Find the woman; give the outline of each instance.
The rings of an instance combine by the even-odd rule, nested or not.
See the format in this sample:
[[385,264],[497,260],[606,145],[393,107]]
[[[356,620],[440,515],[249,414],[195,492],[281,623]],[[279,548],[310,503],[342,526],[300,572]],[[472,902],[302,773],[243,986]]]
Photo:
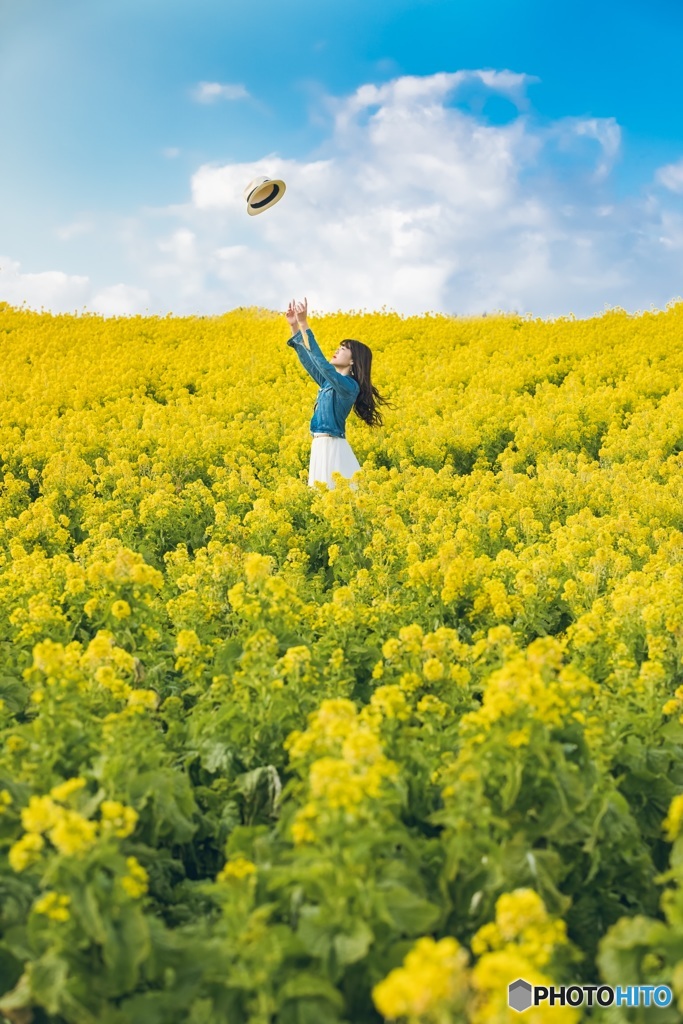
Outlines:
[[310,487],[320,480],[333,489],[332,473],[336,472],[349,479],[361,467],[345,436],[345,422],[352,408],[361,419],[371,426],[381,425],[383,420],[377,405],[386,403],[371,382],[372,353],[369,347],[354,339],[344,339],[328,363],[307,323],[307,299],[302,303],[290,302],[285,316],[293,334],[286,344],[296,349],[300,362],[319,386],[319,390],[310,425],[312,441],[308,483]]

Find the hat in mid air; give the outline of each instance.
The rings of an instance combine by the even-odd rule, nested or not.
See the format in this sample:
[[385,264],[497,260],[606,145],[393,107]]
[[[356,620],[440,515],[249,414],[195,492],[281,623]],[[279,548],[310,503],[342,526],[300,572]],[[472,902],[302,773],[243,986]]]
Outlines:
[[253,216],[263,212],[277,203],[282,197],[286,189],[285,183],[281,180],[264,177],[259,177],[251,181],[242,194],[247,202],[247,211],[249,215]]

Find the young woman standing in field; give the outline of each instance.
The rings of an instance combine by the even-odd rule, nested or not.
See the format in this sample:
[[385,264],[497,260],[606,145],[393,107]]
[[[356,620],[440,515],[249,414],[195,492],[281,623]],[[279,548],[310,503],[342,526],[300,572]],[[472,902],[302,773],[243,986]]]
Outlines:
[[377,405],[386,403],[371,382],[372,351],[369,347],[355,339],[344,339],[328,362],[320,349],[307,320],[307,299],[302,303],[290,302],[285,316],[293,334],[286,344],[296,349],[300,362],[319,387],[319,391],[310,425],[312,440],[308,485],[313,487],[316,481],[325,482],[330,488],[334,487],[332,472],[339,472],[343,477],[350,478],[361,467],[345,436],[345,424],[352,407],[360,418],[370,426],[379,426],[384,422]]

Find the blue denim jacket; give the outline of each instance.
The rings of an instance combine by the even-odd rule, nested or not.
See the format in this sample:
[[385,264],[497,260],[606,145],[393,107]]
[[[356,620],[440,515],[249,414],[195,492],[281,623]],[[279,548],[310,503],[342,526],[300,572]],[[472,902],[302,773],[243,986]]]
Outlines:
[[311,432],[328,433],[338,437],[345,438],[345,422],[355,402],[359,392],[359,384],[353,377],[340,373],[331,363],[326,360],[311,330],[307,329],[307,335],[309,348],[306,347],[300,330],[288,340],[287,344],[296,349],[299,359],[303,366],[320,387],[310,426]]

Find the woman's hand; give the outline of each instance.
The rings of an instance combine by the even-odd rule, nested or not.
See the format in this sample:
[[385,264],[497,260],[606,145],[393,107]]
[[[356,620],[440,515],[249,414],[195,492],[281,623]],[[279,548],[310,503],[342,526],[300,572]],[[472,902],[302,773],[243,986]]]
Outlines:
[[292,329],[293,333],[297,333],[298,328],[296,306],[295,300],[291,300],[287,309],[285,316],[289,325]]
[[307,300],[305,297],[303,303],[299,302],[295,306],[298,323],[302,331],[308,329],[307,318]]

